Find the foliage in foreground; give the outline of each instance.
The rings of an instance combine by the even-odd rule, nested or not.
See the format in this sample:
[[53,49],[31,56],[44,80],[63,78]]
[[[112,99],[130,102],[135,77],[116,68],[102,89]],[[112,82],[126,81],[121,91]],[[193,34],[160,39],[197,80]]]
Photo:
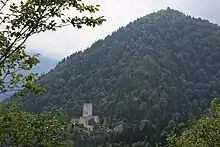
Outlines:
[[196,124],[189,128],[184,131],[181,136],[178,136],[174,135],[169,138],[168,137],[169,145],[171,147],[219,147],[220,145],[220,103],[219,99],[214,99],[212,102],[211,110],[211,114],[204,116],[201,119],[200,118]]
[[70,144],[63,138],[64,136],[65,125],[49,114],[29,114],[21,111],[20,107],[18,105],[14,104],[9,108],[2,108],[0,111],[0,146],[25,146],[23,145],[34,146],[38,145],[51,146],[65,145]]
[[[0,66],[0,93],[5,93],[18,90],[22,88],[26,88],[31,90],[38,94],[40,94],[45,91],[38,85],[36,80],[38,76],[32,73],[27,76],[20,72],[24,70],[29,70],[40,62],[37,58],[38,55],[30,55],[26,53],[25,48],[25,44],[28,39],[35,34],[42,33],[46,31],[55,31],[60,28],[70,25],[77,28],[84,26],[94,27],[101,24],[106,20],[102,17],[95,17],[89,16],[84,14],[84,12],[94,13],[99,11],[99,5],[89,5],[85,4],[80,0],[34,0],[20,1],[20,3],[13,3],[13,0],[1,0],[0,3]],[[72,13],[68,16],[66,12],[71,11],[69,10],[81,13],[77,16]]]

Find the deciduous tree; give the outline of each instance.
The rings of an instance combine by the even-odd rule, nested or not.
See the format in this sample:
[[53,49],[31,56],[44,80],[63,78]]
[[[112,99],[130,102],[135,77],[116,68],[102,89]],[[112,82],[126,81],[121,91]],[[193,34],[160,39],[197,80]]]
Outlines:
[[69,145],[68,141],[64,138],[64,136],[65,124],[60,122],[54,117],[52,115],[43,113],[44,114],[29,114],[21,111],[20,107],[16,104],[12,104],[12,106],[8,108],[4,108],[0,110],[0,146],[24,146],[26,145],[31,146],[42,145],[46,146]]
[[[40,62],[37,58],[38,55],[30,55],[26,53],[24,45],[28,38],[35,34],[41,33],[47,31],[55,31],[60,28],[70,25],[74,27],[80,28],[83,26],[89,26],[94,27],[103,23],[105,20],[103,16],[95,18],[96,17],[90,17],[84,14],[84,12],[94,13],[99,11],[99,5],[88,5],[83,3],[82,0],[30,0],[22,1],[16,5],[12,0],[1,0],[0,3],[0,65],[0,92],[3,93],[13,90],[16,90],[22,88],[27,88],[37,93],[37,94],[41,94],[42,90],[36,83],[37,74],[32,74],[25,76],[18,71],[29,70],[34,66]],[[80,16],[74,15],[66,15],[68,11],[75,13],[80,13]]]
[[210,146],[215,147],[220,146],[220,103],[219,99],[214,99],[211,104],[211,114],[204,116],[200,119],[192,126],[188,128],[179,136],[174,135],[169,138],[168,137],[169,145],[171,147],[212,147]]

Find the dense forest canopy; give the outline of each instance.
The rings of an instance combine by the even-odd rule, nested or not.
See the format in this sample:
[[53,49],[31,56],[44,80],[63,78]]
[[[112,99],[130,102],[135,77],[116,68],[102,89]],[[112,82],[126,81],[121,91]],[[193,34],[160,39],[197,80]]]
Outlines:
[[164,144],[165,139],[170,132],[174,130],[177,132],[186,121],[196,119],[207,111],[212,98],[220,96],[220,27],[205,20],[198,18],[193,18],[173,9],[168,8],[148,15],[138,19],[124,27],[117,30],[103,40],[98,40],[89,48],[84,51],[77,52],[62,60],[56,67],[47,74],[41,76],[39,80],[40,85],[48,91],[45,94],[38,97],[33,94],[29,93],[23,101],[23,108],[28,111],[35,112],[53,111],[61,107],[71,118],[81,116],[82,105],[86,102],[92,102],[95,108],[94,114],[107,118],[109,128],[119,123],[123,125],[123,132],[118,136],[111,138],[109,142],[122,143],[118,146],[123,146],[125,142],[131,145],[135,143],[144,145],[148,144],[153,147],[157,143]]

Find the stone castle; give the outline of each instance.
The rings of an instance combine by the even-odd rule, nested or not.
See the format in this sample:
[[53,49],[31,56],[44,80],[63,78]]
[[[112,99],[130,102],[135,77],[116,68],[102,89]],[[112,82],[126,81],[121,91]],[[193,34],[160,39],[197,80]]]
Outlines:
[[93,131],[95,126],[99,125],[100,122],[99,117],[100,116],[94,116],[92,115],[93,109],[93,107],[91,103],[85,103],[83,106],[83,112],[82,116],[78,119],[72,119],[72,121],[73,123],[78,122],[79,124],[83,124],[84,127],[91,131]]
[[89,132],[90,131],[95,131],[100,130],[98,131],[105,129],[108,131],[106,132],[121,132],[123,130],[123,126],[122,124],[118,124],[116,125],[112,128],[108,128],[107,125],[107,121],[105,117],[104,120],[103,124],[100,124],[100,120],[99,116],[93,116],[93,107],[92,103],[84,103],[83,108],[83,112],[81,117],[79,118],[73,119],[70,121],[74,124],[77,123],[83,125],[83,127],[87,128]]

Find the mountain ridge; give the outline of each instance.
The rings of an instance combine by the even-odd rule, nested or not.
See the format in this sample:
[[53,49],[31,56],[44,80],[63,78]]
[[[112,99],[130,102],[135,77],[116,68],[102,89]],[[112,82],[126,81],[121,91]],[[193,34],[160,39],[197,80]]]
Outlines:
[[[83,51],[79,51],[64,59],[53,69],[49,73],[42,76],[39,80],[40,84],[48,90],[43,96],[37,97],[32,94],[28,94],[23,105],[26,110],[34,112],[52,111],[61,107],[72,117],[80,116],[83,103],[90,102],[94,104],[94,115],[102,116],[107,118],[109,126],[121,122],[126,129],[120,136],[115,138],[113,142],[124,142],[131,144],[134,142],[143,141],[144,136],[148,136],[147,141],[152,146],[157,142],[163,142],[166,135],[176,126],[180,123],[184,123],[189,120],[196,119],[205,112],[209,107],[208,102],[214,97],[220,96],[219,84],[220,70],[220,27],[205,20],[193,18],[173,9],[167,8],[167,10],[162,10],[140,18],[114,32],[103,40],[98,40],[87,49]],[[125,134],[133,133],[133,139]]]

